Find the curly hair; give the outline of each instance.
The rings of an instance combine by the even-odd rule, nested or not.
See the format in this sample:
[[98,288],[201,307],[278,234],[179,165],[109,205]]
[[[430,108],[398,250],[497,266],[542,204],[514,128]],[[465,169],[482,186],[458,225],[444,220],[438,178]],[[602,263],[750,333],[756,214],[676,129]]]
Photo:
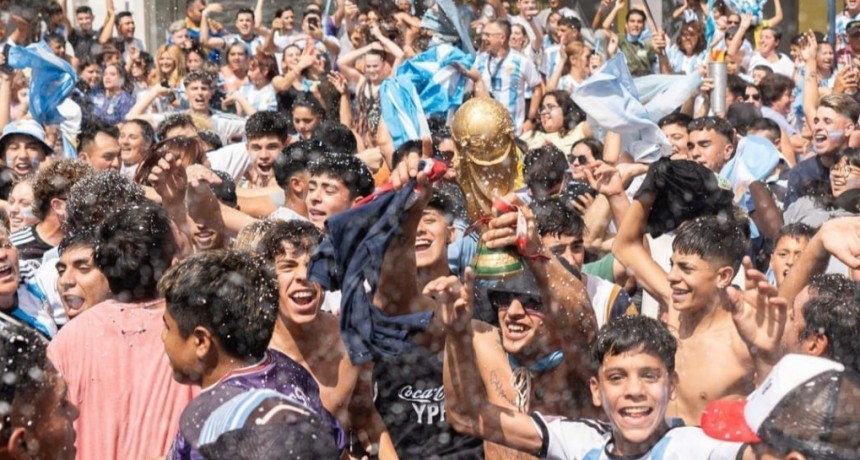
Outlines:
[[50,164],[46,167],[39,170],[34,179],[33,186],[34,201],[33,206],[34,214],[42,220],[49,214],[51,207],[51,201],[56,198],[66,200],[72,187],[81,179],[93,173],[92,167],[88,164],[77,160],[65,159]]

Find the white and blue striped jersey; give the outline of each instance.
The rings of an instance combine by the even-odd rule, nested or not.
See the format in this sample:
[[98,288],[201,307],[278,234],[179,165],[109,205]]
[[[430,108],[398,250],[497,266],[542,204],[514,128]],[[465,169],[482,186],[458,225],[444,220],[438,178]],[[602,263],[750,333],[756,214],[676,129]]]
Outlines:
[[666,49],[667,58],[673,71],[677,73],[690,74],[698,70],[698,68],[707,60],[707,51],[704,50],[699,53],[689,57],[675,44],[671,43]]
[[[562,418],[553,418],[533,412],[532,418],[543,440],[539,458],[566,460],[614,460],[621,457],[609,454],[613,447],[611,426],[605,423],[588,419],[573,420]],[[629,456],[622,457],[626,460],[735,460],[743,444],[720,441],[710,438],[698,427],[687,427],[681,426],[669,429],[659,441],[647,452],[635,457]]]
[[259,48],[261,48],[264,43],[264,39],[261,35],[256,35],[249,41],[243,40],[239,34],[229,34],[223,38],[225,43],[224,48],[228,48],[235,43],[240,43],[245,45],[249,57],[254,56]]
[[540,71],[548,81],[553,74],[558,65],[562,65],[560,51],[560,44],[553,44],[544,48],[543,54],[540,67]]
[[493,97],[507,108],[512,115],[517,135],[521,132],[521,128],[526,116],[525,97],[525,88],[533,88],[541,83],[541,77],[531,59],[514,50],[509,50],[507,54],[500,59],[491,56],[485,52],[479,53],[473,66],[480,74],[484,84]]
[[835,51],[839,51],[845,47],[845,40],[843,40],[839,37],[845,35],[847,26],[848,23],[856,20],[860,20],[860,12],[855,16],[850,16],[846,15],[846,10],[836,15],[835,20],[835,35],[837,38],[836,42]]

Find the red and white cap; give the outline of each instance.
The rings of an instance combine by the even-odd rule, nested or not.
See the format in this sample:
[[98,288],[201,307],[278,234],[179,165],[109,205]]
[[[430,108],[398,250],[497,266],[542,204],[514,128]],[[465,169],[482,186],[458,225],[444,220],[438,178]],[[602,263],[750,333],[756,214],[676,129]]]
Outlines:
[[756,443],[761,442],[760,429],[767,419],[777,412],[782,402],[792,398],[785,398],[795,390],[823,374],[844,372],[844,365],[828,359],[812,356],[789,354],[782,358],[776,365],[763,383],[745,399],[737,400],[720,400],[710,403],[704,410],[701,420],[701,427],[708,436],[720,440],[735,442]]

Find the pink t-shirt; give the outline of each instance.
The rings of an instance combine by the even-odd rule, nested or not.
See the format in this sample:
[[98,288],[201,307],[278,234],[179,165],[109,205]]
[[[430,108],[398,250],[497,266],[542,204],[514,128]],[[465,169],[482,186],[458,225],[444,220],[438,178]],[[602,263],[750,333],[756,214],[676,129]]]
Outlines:
[[69,398],[80,410],[80,416],[76,422],[78,460],[129,459],[144,459],[165,455],[179,427],[179,420],[183,410],[199,391],[197,387],[179,384],[175,381],[160,338],[165,305],[163,300],[128,304],[108,300],[86,311],[63,327],[48,347],[48,356],[67,381]]

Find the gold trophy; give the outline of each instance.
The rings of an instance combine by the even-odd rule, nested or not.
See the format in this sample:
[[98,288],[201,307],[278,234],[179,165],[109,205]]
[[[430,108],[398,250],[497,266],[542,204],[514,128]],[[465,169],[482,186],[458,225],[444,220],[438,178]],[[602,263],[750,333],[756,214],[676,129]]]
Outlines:
[[[523,186],[522,173],[522,155],[515,142],[514,127],[510,113],[502,104],[489,97],[477,97],[471,99],[460,107],[455,114],[452,123],[452,136],[456,145],[457,153],[456,165],[458,181],[465,195],[469,220],[474,223],[510,210],[501,198]],[[474,262],[476,276],[480,278],[498,278],[521,272],[524,266],[514,248],[500,250],[490,249],[479,243]]]

